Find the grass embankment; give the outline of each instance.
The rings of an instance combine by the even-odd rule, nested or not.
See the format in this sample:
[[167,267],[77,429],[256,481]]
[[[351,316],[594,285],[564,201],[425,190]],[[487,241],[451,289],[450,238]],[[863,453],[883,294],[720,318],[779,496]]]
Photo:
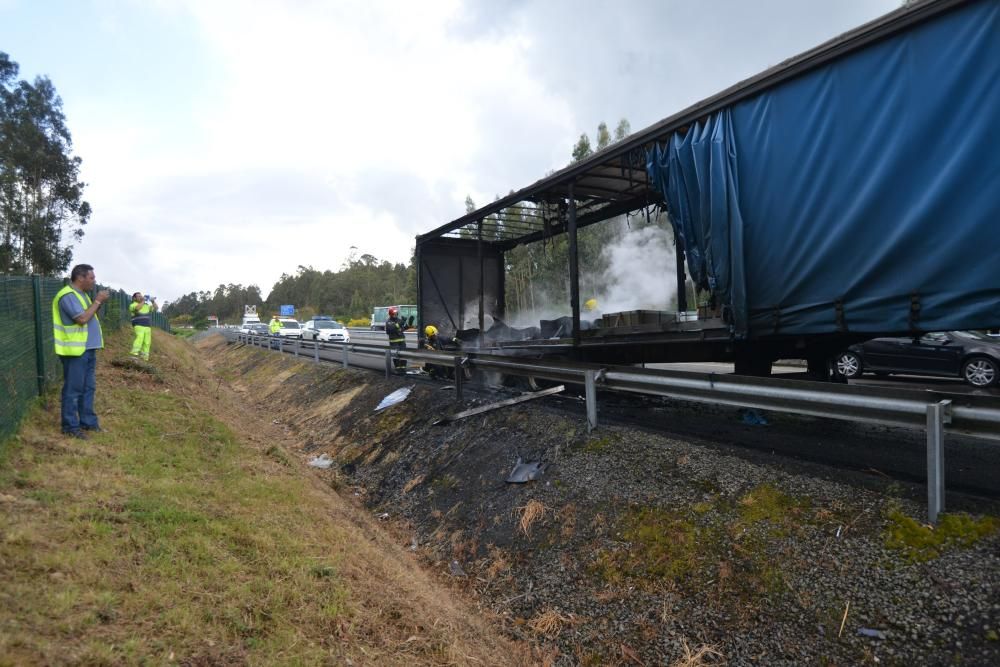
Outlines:
[[99,363],[97,408],[105,431],[84,442],[63,437],[58,430],[58,396],[50,392],[47,407],[38,407],[0,454],[0,664],[124,663],[239,664],[511,664],[524,658],[414,566],[408,556],[280,446],[281,432],[266,416],[246,414],[218,380],[201,369],[190,345],[166,335],[155,335],[153,363],[159,371],[154,376],[107,363],[126,354],[125,332],[112,337]]

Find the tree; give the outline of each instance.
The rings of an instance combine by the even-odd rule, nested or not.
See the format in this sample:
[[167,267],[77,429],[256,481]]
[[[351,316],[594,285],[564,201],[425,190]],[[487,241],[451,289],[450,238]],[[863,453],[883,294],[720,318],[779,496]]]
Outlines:
[[91,214],[91,207],[83,198],[84,183],[79,181],[80,158],[72,155],[72,142],[62,109],[62,102],[49,78],[37,76],[33,83],[16,80],[19,69],[6,53],[0,52],[0,273],[18,272],[50,275],[65,271],[72,259],[72,243],[83,238],[83,228]]
[[573,149],[572,154],[573,162],[579,162],[593,153],[591,146],[589,137],[584,132],[580,137]]
[[608,130],[606,123],[602,122],[598,125],[597,138],[597,150],[599,151],[609,146],[612,142],[611,134]]
[[628,120],[624,118],[622,118],[616,127],[614,139],[616,143],[624,139],[631,134],[630,124]]

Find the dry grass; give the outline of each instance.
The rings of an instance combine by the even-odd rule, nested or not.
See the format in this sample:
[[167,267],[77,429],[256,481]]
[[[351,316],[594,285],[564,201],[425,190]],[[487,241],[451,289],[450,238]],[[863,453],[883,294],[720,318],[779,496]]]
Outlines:
[[339,498],[322,479],[279,445],[290,435],[264,411],[249,409],[221,378],[208,373],[193,346],[154,331],[153,361],[158,378],[107,363],[126,354],[127,335],[112,335],[99,363],[97,407],[106,431],[87,441],[70,441],[58,434],[58,398],[50,393],[47,409],[37,409],[4,449],[0,466],[0,639],[0,665],[45,664],[306,664],[423,665],[446,664],[526,664],[528,653],[499,637],[491,625],[443,589],[361,510]]
[[523,506],[514,509],[518,518],[518,526],[520,530],[526,537],[530,537],[531,528],[535,523],[543,518],[549,509],[539,501],[533,499]]
[[424,482],[426,475],[422,474],[411,479],[404,485],[403,490],[404,494],[408,493],[418,486]]
[[572,614],[564,615],[556,610],[550,609],[539,614],[532,618],[527,624],[535,633],[550,638],[554,638],[558,636],[566,626],[574,624],[577,620]]
[[702,645],[692,651],[686,640],[682,642],[684,654],[681,658],[671,663],[671,667],[708,667],[726,664],[723,654],[713,646],[707,645]]

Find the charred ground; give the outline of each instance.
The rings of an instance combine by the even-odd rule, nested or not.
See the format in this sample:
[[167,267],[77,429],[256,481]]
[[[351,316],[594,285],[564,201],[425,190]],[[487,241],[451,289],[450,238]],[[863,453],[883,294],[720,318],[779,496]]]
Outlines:
[[[286,429],[290,446],[306,459],[323,452],[335,459],[336,466],[320,473],[333,487],[365,504],[397,538],[449,582],[502,619],[507,634],[537,643],[552,664],[642,664],[692,660],[691,664],[996,664],[1000,659],[1000,544],[994,504],[966,499],[961,507],[973,513],[949,515],[935,532],[920,525],[919,488],[904,482],[858,476],[817,465],[737,452],[690,437],[678,438],[648,429],[612,423],[589,435],[570,399],[528,403],[436,427],[436,418],[457,410],[453,393],[436,384],[314,364],[214,340],[202,342],[203,352],[218,373],[257,410],[266,411]],[[545,463],[539,480],[517,486],[504,481],[519,458]],[[412,385],[407,401],[377,413],[373,409],[389,392]],[[497,400],[496,394],[469,392],[467,405]],[[701,419],[721,419],[724,411],[705,410]]]

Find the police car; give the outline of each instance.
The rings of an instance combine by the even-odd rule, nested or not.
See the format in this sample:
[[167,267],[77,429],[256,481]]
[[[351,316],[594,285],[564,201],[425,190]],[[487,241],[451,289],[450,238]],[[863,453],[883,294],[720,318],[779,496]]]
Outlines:
[[327,316],[316,316],[311,320],[307,321],[302,328],[302,338],[305,340],[317,340],[327,342],[350,342],[350,333],[344,325]]

